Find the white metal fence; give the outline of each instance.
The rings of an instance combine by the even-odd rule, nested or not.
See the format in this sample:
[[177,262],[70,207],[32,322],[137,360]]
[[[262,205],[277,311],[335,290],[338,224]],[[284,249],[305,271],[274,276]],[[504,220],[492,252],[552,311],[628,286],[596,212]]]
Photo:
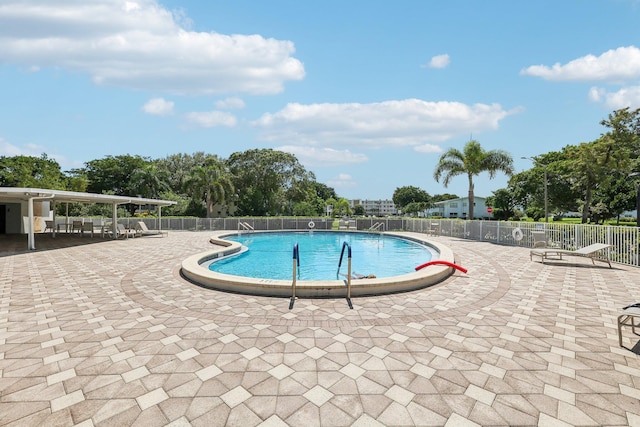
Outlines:
[[[355,218],[355,229],[360,230],[368,230],[373,227],[390,231],[407,231],[446,236],[505,245],[528,247],[533,245],[532,231],[544,231],[547,239],[547,245],[564,249],[575,249],[595,243],[604,243],[612,245],[610,254],[612,262],[639,267],[639,235],[637,227],[610,226],[554,223],[512,222],[470,220],[391,218]],[[274,217],[186,218],[153,218],[120,218],[119,222],[131,227],[138,221],[144,221],[149,229],[192,231],[239,230],[239,224],[247,224],[255,230],[322,230],[333,229],[333,220],[328,218]],[[519,232],[514,233],[517,228]]]

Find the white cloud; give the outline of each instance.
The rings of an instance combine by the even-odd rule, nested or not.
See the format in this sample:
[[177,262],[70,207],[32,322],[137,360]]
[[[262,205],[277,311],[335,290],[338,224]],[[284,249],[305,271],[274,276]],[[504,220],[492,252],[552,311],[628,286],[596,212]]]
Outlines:
[[632,86],[630,87],[623,88],[615,92],[609,92],[605,90],[607,89],[594,87],[590,89],[589,95],[589,99],[595,102],[603,102],[606,107],[616,110],[627,107],[634,108],[640,108],[640,86]]
[[430,154],[433,153],[439,153],[443,152],[443,149],[439,146],[431,144],[423,144],[425,145],[420,145],[413,148],[417,152]]
[[299,161],[306,166],[320,166],[361,163],[367,162],[368,158],[365,154],[353,153],[348,150],[337,150],[330,148],[323,148],[303,146],[282,146],[275,149],[294,154]]
[[317,146],[341,149],[357,147],[375,148],[409,146],[422,146],[426,141],[441,142],[457,136],[497,129],[500,121],[518,110],[506,111],[498,104],[480,104],[468,105],[456,102],[429,102],[416,99],[365,104],[354,103],[346,104],[313,104],[305,105],[296,103],[288,104],[281,111],[271,114],[265,114],[252,124],[259,129],[261,138],[266,141],[275,141],[289,145]]
[[441,55],[437,55],[432,57],[428,65],[429,68],[446,68],[450,63],[450,58],[448,54],[443,54]]
[[234,97],[230,97],[223,100],[216,101],[215,105],[219,109],[231,110],[232,109],[242,109],[246,106],[242,99]]
[[178,94],[210,94],[231,93],[270,94],[282,92],[285,81],[302,79],[305,73],[303,64],[292,56],[295,50],[292,42],[263,37],[259,35],[226,35],[213,32],[196,32],[188,30],[189,20],[180,12],[172,13],[159,4],[157,0],[93,0],[89,1],[69,0],[4,0],[0,5],[0,63],[18,65],[33,70],[50,67],[82,72],[90,75],[95,83]]
[[552,66],[540,65],[534,65],[522,70],[520,74],[540,77],[546,80],[561,81],[604,81],[619,82],[640,79],[640,49],[634,46],[628,46],[606,51],[597,57],[591,54],[573,60],[564,65],[557,63]]
[[332,178],[327,181],[327,185],[336,189],[343,189],[356,187],[357,183],[353,179],[351,175],[344,173],[342,173],[337,176]]
[[22,146],[18,146],[11,144],[0,136],[0,156],[12,157],[17,156],[41,157],[42,154],[47,154],[48,158],[57,161],[63,171],[75,168],[83,167],[83,162],[77,161],[72,161],[64,156],[56,154],[51,154],[46,147],[40,145],[28,143]]
[[167,101],[162,98],[153,98],[148,101],[142,108],[145,113],[153,115],[161,115],[161,116],[173,114],[174,101]]
[[185,114],[185,118],[189,123],[199,127],[209,128],[221,126],[233,127],[237,124],[237,120],[235,116],[226,112],[216,111],[212,111],[208,112],[191,112]]
[[45,147],[34,144],[25,144],[24,146],[20,147],[11,144],[4,139],[5,138],[0,137],[0,156],[5,156],[9,157],[18,156],[32,156],[39,157],[46,152]]

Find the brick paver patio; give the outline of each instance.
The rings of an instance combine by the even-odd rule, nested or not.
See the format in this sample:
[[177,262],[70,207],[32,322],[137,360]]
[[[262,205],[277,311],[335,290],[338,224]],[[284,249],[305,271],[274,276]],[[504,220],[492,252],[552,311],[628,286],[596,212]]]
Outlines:
[[182,279],[179,270],[181,260],[208,247],[207,232],[172,232],[165,238],[148,237],[116,241],[85,237],[37,235],[36,251],[26,252],[26,236],[0,236],[0,425],[105,426],[373,426],[640,425],[640,338],[625,329],[624,349],[618,346],[616,319],[619,307],[640,300],[640,269],[623,266],[592,265],[589,260],[576,258],[545,264],[529,261],[528,249],[437,237],[452,248],[459,263],[468,269],[468,275],[457,272],[443,283],[415,292],[354,299],[352,311],[344,299],[299,299],[290,311],[288,299],[245,296],[203,289]]

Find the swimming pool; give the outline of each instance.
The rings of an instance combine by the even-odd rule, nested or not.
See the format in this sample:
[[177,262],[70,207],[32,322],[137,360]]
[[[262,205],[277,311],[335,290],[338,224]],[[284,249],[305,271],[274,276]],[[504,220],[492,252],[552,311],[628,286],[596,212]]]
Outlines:
[[[358,233],[313,231],[315,232],[281,232],[244,234],[225,238],[241,244],[248,249],[239,254],[210,262],[209,269],[220,273],[259,278],[283,280],[292,279],[293,269],[293,247],[297,244],[300,264],[297,273],[297,280],[333,280],[345,278],[337,273],[344,242],[350,245],[352,258],[352,275],[374,275],[379,278],[396,276],[412,272],[416,266],[439,257],[433,248],[422,243],[394,236],[383,235],[378,233]],[[346,247],[339,273],[347,274],[348,251]]]
[[[223,273],[209,270],[208,266],[213,261],[239,254],[244,249],[241,243],[229,240],[238,235],[237,231],[221,230],[212,232],[209,238],[211,245],[209,250],[195,254],[182,261],[180,271],[183,277],[200,286],[212,289],[254,295],[289,297],[293,294],[297,297],[334,297],[378,295],[419,289],[433,285],[446,279],[454,273],[454,269],[445,265],[434,265],[415,271],[415,267],[425,261],[423,257],[414,266],[414,260],[410,262],[412,270],[406,274],[370,279],[348,281],[343,277],[336,279],[337,261],[332,260],[333,279],[325,280],[293,280],[293,267],[292,247],[288,256],[289,267],[284,269],[290,273],[285,279],[262,278]],[[451,248],[434,239],[427,238],[424,234],[413,232],[384,232],[384,237],[393,236],[415,242],[432,249],[439,261],[456,262]],[[321,233],[332,233],[337,236],[345,233],[336,231],[314,231],[314,235]],[[305,261],[304,247],[300,244],[301,268]],[[269,231],[245,234],[249,237],[274,233]],[[377,271],[361,271],[354,268],[351,270],[362,274],[377,273]],[[397,261],[385,258],[378,266]],[[346,252],[341,271],[345,272]],[[347,234],[368,234],[360,232],[353,232]],[[296,231],[289,231],[294,236]],[[342,242],[343,237],[337,239]]]

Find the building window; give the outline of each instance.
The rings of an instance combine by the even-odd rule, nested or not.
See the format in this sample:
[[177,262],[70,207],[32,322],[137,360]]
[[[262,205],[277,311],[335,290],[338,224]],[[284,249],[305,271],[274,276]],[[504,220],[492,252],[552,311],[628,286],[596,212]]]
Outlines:
[[453,202],[451,203],[450,204],[450,208],[456,208],[458,207],[458,203],[457,202]]

